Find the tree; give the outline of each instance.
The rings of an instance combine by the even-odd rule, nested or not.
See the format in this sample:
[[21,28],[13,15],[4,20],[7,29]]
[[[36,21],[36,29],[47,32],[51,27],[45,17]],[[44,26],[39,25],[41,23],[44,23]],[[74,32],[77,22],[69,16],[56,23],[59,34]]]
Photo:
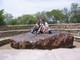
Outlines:
[[0,10],[0,25],[5,25],[4,17],[3,12],[4,14],[4,10]]
[[48,20],[47,12],[43,11],[42,13],[43,19]]
[[36,14],[35,12],[35,16],[36,20],[40,20],[41,21],[43,19],[42,14],[41,12],[37,12]]
[[18,17],[18,20],[19,24],[32,24],[36,23],[36,18],[32,15],[24,15],[20,17]]
[[12,19],[14,20],[10,20],[5,23],[8,25],[17,25],[18,23],[17,19]]
[[74,21],[77,23],[80,23],[80,18],[79,20],[80,16],[80,10],[77,3],[72,3],[71,8],[71,15],[72,13],[71,22],[74,17]]
[[70,14],[71,14],[69,10],[66,8],[65,7],[62,11],[64,15],[64,19],[66,23],[69,23],[70,21]]
[[64,15],[61,10],[60,10],[56,9],[58,10],[53,10],[49,12],[49,10],[47,13],[48,17],[54,16],[55,19],[61,21],[65,20],[64,19]]
[[36,18],[42,20],[43,19],[47,20],[48,16],[47,17],[46,11],[41,11],[43,12],[38,12],[35,14]]
[[4,19],[6,22],[12,20],[13,18],[12,14],[6,13],[4,15]]

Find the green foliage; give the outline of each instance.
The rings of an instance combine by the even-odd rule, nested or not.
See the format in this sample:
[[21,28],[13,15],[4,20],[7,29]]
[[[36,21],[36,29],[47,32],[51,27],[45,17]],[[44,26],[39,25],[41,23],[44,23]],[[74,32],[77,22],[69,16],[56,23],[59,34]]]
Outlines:
[[36,18],[42,20],[42,19],[47,20],[48,16],[47,17],[46,11],[42,11],[44,12],[38,12],[35,14]]
[[59,20],[61,22],[70,23],[68,22],[73,23],[80,23],[80,9],[79,4],[75,3],[72,3],[71,8],[71,10],[69,10],[66,8],[65,8],[62,10],[56,10],[48,11],[47,13],[48,17],[54,16],[57,21]]
[[35,24],[36,22],[36,20],[33,20],[31,19],[27,21],[27,24]]
[[40,12],[38,12],[33,15],[23,15],[15,19],[12,18],[14,17],[10,14],[8,14],[8,13],[3,15],[4,11],[3,13],[3,10],[0,10],[0,25],[4,25],[5,24],[4,20],[5,20],[7,24],[11,25],[20,24],[35,24],[37,19],[41,19],[40,20],[44,19],[51,23],[55,23],[59,22],[70,23],[68,22],[73,23],[80,23],[80,8],[78,4],[76,3],[72,3],[71,8],[71,10],[69,10],[66,8],[62,9],[64,10],[55,9],[51,11],[48,11],[44,12],[46,11]]
[[4,17],[3,12],[4,14],[4,10],[0,10],[0,25],[5,25]]
[[[15,19],[9,20],[6,21],[7,25],[11,25],[22,24],[35,24],[36,22],[36,18],[34,16],[30,15],[23,15]],[[9,18],[8,16],[7,18]],[[11,17],[10,16],[10,18],[11,18]]]
[[66,8],[65,7],[62,11],[64,15],[64,19],[65,23],[69,23],[69,19],[70,13],[68,9]]
[[18,24],[18,21],[15,19],[9,21],[7,21],[6,24],[9,25],[14,25]]
[[[72,3],[71,8],[71,12],[72,16],[71,17],[71,21],[74,21],[76,23],[80,23],[80,8],[77,6],[80,6],[76,3]],[[74,18],[74,19],[73,20],[73,18]]]
[[77,21],[75,17],[72,17],[70,21],[70,22],[74,23],[77,23]]
[[24,15],[20,17],[18,17],[18,20],[19,24],[32,24],[36,23],[36,18],[34,16],[30,15]]
[[6,22],[12,20],[13,20],[13,18],[12,14],[6,13],[4,15],[4,19]]
[[48,17],[53,16],[54,16],[56,20],[63,20],[64,19],[64,15],[61,10],[51,10],[53,11],[48,12],[50,11],[47,12]]

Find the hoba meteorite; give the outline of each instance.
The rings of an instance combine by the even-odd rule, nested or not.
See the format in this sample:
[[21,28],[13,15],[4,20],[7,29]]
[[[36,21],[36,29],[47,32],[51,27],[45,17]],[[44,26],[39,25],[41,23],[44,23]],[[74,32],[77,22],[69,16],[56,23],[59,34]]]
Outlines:
[[22,34],[11,37],[10,41],[11,47],[18,49],[48,49],[61,48],[66,48],[74,46],[73,45],[74,38],[73,35],[67,32],[62,32],[54,31],[56,32],[52,31],[52,34],[33,34],[30,32],[29,32]]

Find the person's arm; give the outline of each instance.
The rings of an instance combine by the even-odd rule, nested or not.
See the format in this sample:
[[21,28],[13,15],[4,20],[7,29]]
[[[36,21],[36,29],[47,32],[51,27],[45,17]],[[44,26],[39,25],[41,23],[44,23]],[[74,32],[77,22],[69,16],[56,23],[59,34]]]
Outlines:
[[33,26],[37,28],[39,27],[37,23]]

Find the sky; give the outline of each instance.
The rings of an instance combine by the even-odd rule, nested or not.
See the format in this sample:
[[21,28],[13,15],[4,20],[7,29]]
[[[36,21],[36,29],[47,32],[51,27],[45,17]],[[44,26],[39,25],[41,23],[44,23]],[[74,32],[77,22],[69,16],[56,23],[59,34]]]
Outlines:
[[4,9],[5,13],[10,13],[11,14],[15,17],[22,16],[20,15],[27,14],[35,14],[36,12],[49,11],[53,10],[54,9],[60,9],[60,10],[64,8],[65,7],[69,9],[70,9],[71,5],[71,3],[80,3],[80,0],[0,0],[0,10],[3,9]]

